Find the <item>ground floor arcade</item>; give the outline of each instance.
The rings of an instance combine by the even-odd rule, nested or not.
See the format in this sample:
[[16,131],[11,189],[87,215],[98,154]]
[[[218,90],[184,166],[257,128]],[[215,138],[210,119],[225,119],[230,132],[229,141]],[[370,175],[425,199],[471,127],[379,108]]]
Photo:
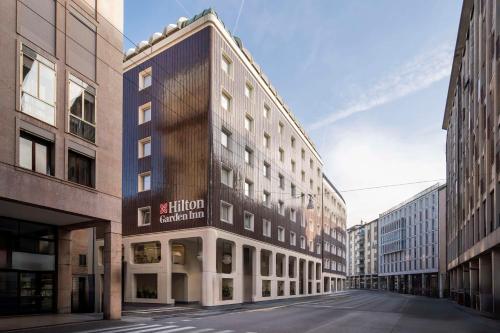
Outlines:
[[378,289],[379,287],[379,279],[377,275],[373,275],[368,275],[348,276],[347,281],[349,288],[354,289]]
[[323,272],[321,258],[300,253],[210,227],[124,237],[124,302],[143,303],[158,303],[167,304],[197,302],[205,306],[232,304],[329,293],[343,289],[345,277],[330,273]]
[[439,276],[437,272],[431,272],[429,273],[403,274],[393,275],[388,275],[380,276],[380,289],[392,291],[401,293],[434,297],[439,297],[440,293],[440,285],[442,289],[442,284],[439,283]]

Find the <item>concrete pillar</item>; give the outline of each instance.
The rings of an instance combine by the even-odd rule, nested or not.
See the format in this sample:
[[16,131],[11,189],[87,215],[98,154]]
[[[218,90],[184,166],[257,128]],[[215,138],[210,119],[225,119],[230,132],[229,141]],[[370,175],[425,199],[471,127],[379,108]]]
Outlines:
[[261,269],[261,250],[260,248],[256,248],[256,249],[252,251],[253,273],[254,274],[253,279],[253,294],[252,298],[254,302],[261,296],[262,290]]
[[426,278],[426,276],[423,272],[421,275],[422,287],[421,291],[421,295],[426,295],[427,293],[427,286],[428,288],[426,281],[427,283]]
[[412,275],[410,274],[408,274],[407,277],[408,292],[410,295],[413,291],[412,286]]
[[492,250],[492,287],[493,309],[493,313],[498,317],[500,317],[500,249],[497,248]]
[[479,257],[479,283],[480,311],[487,312],[493,312],[492,286],[492,264],[491,255],[489,253]]
[[61,314],[71,313],[71,303],[72,281],[71,256],[71,233],[72,232],[59,227],[58,234],[58,247],[57,270],[58,277],[57,292],[57,312]]
[[479,309],[479,305],[478,302],[477,297],[479,290],[479,265],[478,260],[471,260],[469,263],[469,273],[470,293],[471,301],[470,303],[473,308],[478,309]]
[[283,271],[283,278],[285,281],[284,295],[288,297],[290,294],[290,283],[288,282],[289,276],[289,256],[287,255],[285,255],[283,259],[283,266],[284,264]]
[[234,299],[242,303],[244,300],[244,283],[243,285],[244,276],[243,267],[244,265],[243,246],[238,242],[233,245],[233,259],[235,263],[235,277],[233,280],[233,295]]
[[216,260],[216,246],[217,236],[214,230],[209,229],[204,236],[202,243],[203,252],[202,267],[202,305],[207,306],[214,305],[215,298],[214,291],[214,285],[219,282],[217,281]]
[[112,221],[106,224],[104,232],[104,280],[103,311],[104,319],[121,319],[121,314],[122,299],[121,294],[121,287],[122,251],[122,227],[120,222],[114,222]]

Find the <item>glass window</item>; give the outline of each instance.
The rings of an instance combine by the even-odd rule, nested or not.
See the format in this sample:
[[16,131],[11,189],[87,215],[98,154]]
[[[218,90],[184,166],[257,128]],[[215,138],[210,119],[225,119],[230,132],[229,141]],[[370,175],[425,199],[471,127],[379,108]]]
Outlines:
[[270,136],[266,133],[264,133],[263,139],[263,143],[264,147],[269,148],[270,146]]
[[69,120],[70,124],[70,132],[82,138],[95,143],[95,89],[81,80],[75,77],[70,75],[69,82],[69,106],[70,116]]
[[254,215],[246,211],[244,213],[244,228],[247,230],[253,231],[254,229]]
[[152,69],[150,68],[148,68],[139,73],[139,90],[141,90],[150,87],[152,83]]
[[263,222],[263,235],[267,237],[271,237],[271,221],[264,219]]
[[245,163],[248,165],[252,165],[252,155],[253,153],[251,149],[247,147],[246,146],[244,155],[245,161]]
[[138,149],[139,154],[139,158],[141,158],[146,157],[151,155],[151,138],[147,138],[139,141],[139,151]]
[[143,207],[138,209],[138,225],[141,226],[146,226],[151,224],[151,208],[149,207]]
[[269,106],[265,104],[264,106],[263,113],[264,118],[269,119],[270,117],[270,108]]
[[245,180],[244,187],[244,194],[248,197],[252,197],[253,191],[253,185],[251,181],[247,180]]
[[269,207],[270,203],[270,193],[266,191],[264,191],[263,194],[263,201],[264,205]]
[[228,111],[230,110],[231,102],[231,98],[228,94],[223,92],[221,95],[221,106],[224,110]]
[[151,121],[151,105],[152,104],[148,103],[144,105],[143,104],[140,108],[139,106],[139,124],[142,124]]
[[247,116],[246,114],[245,119],[244,125],[246,130],[248,131],[252,131],[253,120],[248,114]]
[[233,213],[232,209],[233,209],[232,205],[226,202],[222,201],[221,200],[220,211],[220,220],[223,222],[232,224],[232,217]]
[[278,239],[279,241],[284,242],[285,240],[285,231],[283,227],[278,227]]
[[75,152],[69,149],[68,154],[68,180],[85,186],[94,187],[94,160],[91,158]]
[[282,162],[284,162],[284,150],[281,148],[279,148],[279,160]]
[[296,210],[292,208],[290,211],[290,219],[292,222],[296,222]]
[[221,183],[232,188],[233,186],[233,182],[232,171],[231,169],[224,166],[222,166],[221,169]]
[[296,244],[296,234],[294,232],[290,232],[290,245],[295,246]]
[[151,173],[149,172],[142,174],[139,175],[139,192],[151,190]]
[[44,140],[24,132],[21,132],[19,140],[19,166],[30,170],[49,175],[53,175],[51,152],[52,143],[48,142]]
[[146,299],[157,299],[157,292],[158,285],[157,278],[157,274],[134,274],[136,285],[136,297]]
[[245,84],[245,88],[244,91],[245,95],[247,98],[251,98],[252,96],[253,90],[253,86],[249,83],[248,82]]
[[283,201],[279,201],[278,204],[278,213],[283,216],[285,215],[285,206]]
[[231,133],[228,131],[224,129],[222,129],[221,132],[221,145],[226,148],[229,149],[230,147],[230,139]]
[[300,239],[300,245],[301,249],[305,249],[306,247],[306,241],[304,236],[301,236]]
[[286,188],[285,187],[285,180],[283,175],[281,174],[279,174],[279,187],[282,189]]
[[182,244],[172,244],[172,263],[175,264],[180,265],[184,265],[185,263],[185,246]]
[[47,59],[39,55],[34,51],[23,45],[21,55],[22,71],[21,86],[21,108],[22,112],[26,113],[40,120],[55,126],[56,83],[56,77],[55,64],[51,62]]
[[270,179],[271,177],[271,170],[270,170],[271,168],[270,164],[266,162],[264,162],[263,172],[263,176]]
[[224,55],[222,55],[221,64],[221,68],[226,74],[230,75],[231,73],[231,68],[232,62],[228,56]]
[[138,243],[132,244],[134,256],[134,263],[139,264],[158,263],[161,259],[161,245],[159,241],[155,241],[151,242]]

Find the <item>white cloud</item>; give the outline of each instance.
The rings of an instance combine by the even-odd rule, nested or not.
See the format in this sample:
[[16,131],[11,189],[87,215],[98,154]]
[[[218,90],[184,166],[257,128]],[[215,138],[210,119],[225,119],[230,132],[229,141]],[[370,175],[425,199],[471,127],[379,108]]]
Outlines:
[[349,103],[343,108],[320,121],[316,122],[309,126],[310,131],[322,128],[357,113],[367,111],[371,109],[393,101],[425,88],[436,82],[449,76],[450,75],[453,49],[451,44],[443,44],[442,45],[421,54],[405,64],[392,73],[381,78],[373,85],[369,88],[365,88]]
[[[336,130],[334,135],[327,140],[332,144],[330,149],[324,156],[326,172],[340,191],[344,190],[390,184],[405,183],[415,181],[441,179],[445,177],[445,160],[444,147],[445,133],[438,128],[432,132],[425,135],[402,139],[398,134],[390,131],[386,128],[344,126]],[[427,183],[403,186],[342,193],[347,203],[348,226],[359,223],[361,219],[365,221],[377,218],[379,214],[434,183]]]

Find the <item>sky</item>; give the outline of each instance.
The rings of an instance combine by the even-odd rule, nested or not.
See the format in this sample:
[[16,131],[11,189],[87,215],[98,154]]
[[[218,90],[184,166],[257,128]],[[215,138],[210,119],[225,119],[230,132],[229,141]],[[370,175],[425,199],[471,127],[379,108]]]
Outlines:
[[[175,23],[180,16],[191,17],[210,7],[215,9],[227,28],[242,41],[316,144],[325,165],[324,172],[342,194],[347,204],[347,226],[377,218],[379,214],[440,180],[445,181],[445,131],[441,128],[461,7],[460,0],[355,0],[125,0],[125,22],[126,48],[134,46],[130,43],[148,39],[153,32],[160,31],[169,23]],[[427,181],[419,184],[360,190],[364,188]]]

